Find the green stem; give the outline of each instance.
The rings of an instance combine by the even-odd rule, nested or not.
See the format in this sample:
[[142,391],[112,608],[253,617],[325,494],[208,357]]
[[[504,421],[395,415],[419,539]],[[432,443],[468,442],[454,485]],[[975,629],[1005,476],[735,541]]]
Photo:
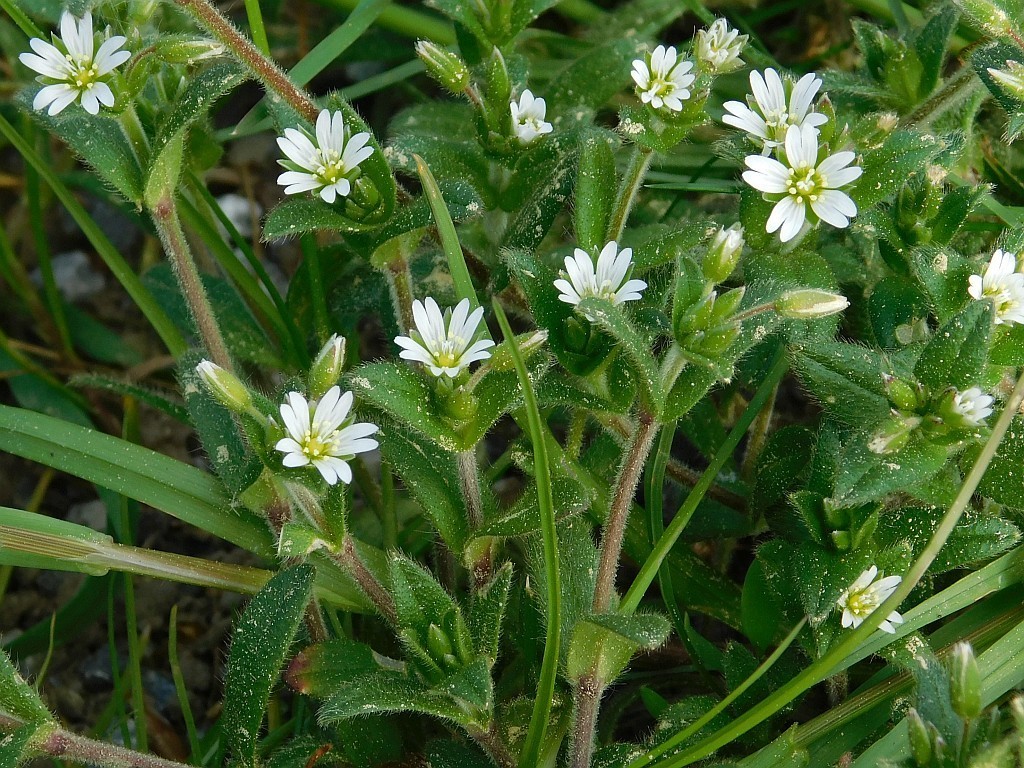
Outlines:
[[912,112],[900,120],[901,126],[913,126],[926,129],[932,122],[952,108],[961,103],[969,96],[971,91],[982,85],[972,66],[964,65],[958,71],[945,81],[941,88]]
[[273,91],[297,111],[300,115],[311,123],[316,121],[319,110],[312,98],[302,89],[296,86],[276,63],[261,52],[250,40],[246,38],[207,0],[176,0],[178,4],[190,13],[200,25],[232,51],[238,59],[267,88]]
[[557,537],[551,481],[551,470],[547,450],[546,434],[531,379],[506,316],[499,303],[495,301],[492,306],[513,360],[523,393],[524,405],[534,457],[534,468],[538,508],[540,514],[546,588],[546,638],[536,696],[530,722],[519,759],[519,768],[533,768],[537,765],[549,723],[561,644],[561,585]]
[[174,605],[171,610],[168,633],[168,657],[175,689],[186,730],[192,761],[201,761],[201,749],[192,710],[188,696],[188,689],[181,668],[177,648],[177,614],[178,606]]
[[137,275],[50,166],[34,150],[6,119],[0,114],[0,131],[48,185],[76,222],[99,255],[150,323],[172,355],[179,356],[188,349],[188,345],[173,323],[160,307]]
[[610,220],[607,236],[607,241],[617,241],[621,236],[626,223],[653,157],[653,151],[646,146],[636,145],[629,165],[625,173],[618,192],[618,198]]
[[245,0],[244,3],[251,33],[254,43],[261,53],[268,57],[270,56],[270,47],[260,6],[258,0]]
[[301,367],[308,366],[310,360],[303,337],[296,324],[291,311],[260,259],[256,255],[251,245],[244,238],[207,188],[205,183],[194,173],[189,173],[190,186],[203,200],[208,208],[228,233],[232,241],[244,256],[249,266],[256,275],[277,310],[278,320],[285,328],[296,356],[301,362]]
[[40,272],[42,277],[45,300],[60,340],[60,344],[65,354],[72,359],[76,357],[71,337],[64,301],[56,282],[44,221],[38,174],[28,168],[25,175],[25,191],[27,196],[31,228]]
[[[415,39],[427,39],[442,45],[452,45],[457,41],[450,23],[434,15],[421,12],[411,7],[390,4],[380,14],[376,23],[381,27]],[[360,5],[361,0],[315,0],[318,4],[331,8],[353,11]]]
[[158,201],[151,210],[151,215],[167,255],[173,268],[183,295],[195,321],[204,345],[212,361],[226,370],[233,371],[234,367],[196,265],[182,229],[175,200],[170,194]]
[[659,746],[659,750],[673,748],[683,743],[697,733],[726,709],[763,676],[778,660],[789,647],[808,622],[805,616],[794,627],[770,656],[748,677],[715,706],[676,734],[670,739]]
[[656,578],[661,566],[698,506],[757,415],[769,399],[775,387],[785,374],[788,366],[784,349],[779,349],[772,367],[742,415],[716,453],[715,457],[686,498],[662,537],[658,540],[646,562],[642,566],[634,582],[620,604],[620,612],[628,615],[635,611],[651,583]]
[[658,429],[658,425],[650,414],[641,413],[636,431],[625,453],[605,525],[602,532],[599,564],[593,603],[593,612],[600,614],[608,610],[613,592],[626,525],[638,483]]
[[[809,688],[830,676],[840,664],[876,631],[879,625],[910,593],[923,577],[954,529],[970,501],[1024,398],[1024,373],[1022,373],[991,432],[952,504],[940,522],[927,545],[910,568],[893,594],[858,627],[849,632],[822,657],[772,693],[756,706],[714,734],[675,756],[656,762],[658,768],[672,768],[688,765],[709,755],[765,720]],[[666,750],[660,747],[633,763],[629,768],[638,768],[649,765]]]
[[[654,458],[647,475],[644,498],[649,518],[649,531],[652,546],[657,542],[664,530],[663,507],[665,473],[678,424],[674,421],[663,425],[655,447]],[[682,639],[686,637],[684,620],[677,603],[670,569],[666,560],[659,569],[658,578],[662,599],[678,637]]]
[[6,12],[27,37],[34,38],[47,39],[47,35],[42,32],[13,0],[0,0],[0,9]]
[[774,414],[774,409],[778,391],[778,383],[777,381],[766,404],[760,411],[752,426],[745,450],[741,470],[741,477],[748,482],[752,479],[757,463],[765,444]]
[[319,248],[311,235],[304,235],[301,239],[301,248],[307,271],[310,293],[310,299],[313,309],[314,327],[317,338],[319,344],[324,344],[330,335],[327,304],[319,256]]

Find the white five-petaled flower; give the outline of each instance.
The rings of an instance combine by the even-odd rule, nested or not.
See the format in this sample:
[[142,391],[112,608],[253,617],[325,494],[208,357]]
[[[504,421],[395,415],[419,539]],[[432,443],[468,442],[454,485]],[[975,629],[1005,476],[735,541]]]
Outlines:
[[49,115],[56,115],[77,99],[88,113],[97,115],[101,105],[111,108],[116,100],[106,80],[112,71],[130,58],[132,53],[121,49],[127,39],[122,36],[108,36],[96,50],[91,13],[86,12],[81,21],[65,10],[60,21],[60,37],[54,36],[52,44],[38,38],[32,38],[29,43],[34,53],[23,52],[19,57],[20,62],[39,74],[38,80],[44,84],[33,100],[33,108],[37,110],[48,108]]
[[648,58],[633,60],[632,77],[636,84],[638,94],[642,102],[658,109],[664,107],[670,111],[679,112],[683,110],[683,101],[689,98],[691,94],[689,87],[697,79],[690,72],[693,68],[693,62],[682,59],[678,56],[675,48],[658,45]]
[[733,71],[741,67],[743,63],[739,57],[749,38],[745,35],[740,35],[738,30],[732,29],[724,18],[718,18],[706,29],[697,30],[695,49],[697,58],[709,70],[718,74],[722,74]]
[[808,218],[808,207],[812,216],[840,228],[848,226],[851,218],[857,214],[857,208],[851,197],[839,189],[861,177],[862,169],[857,166],[849,167],[856,157],[853,151],[842,151],[827,157],[818,163],[818,131],[811,125],[792,126],[786,132],[784,162],[760,155],[746,156],[745,163],[749,169],[742,174],[744,181],[755,189],[763,193],[766,199],[777,201],[767,221],[766,230],[770,234],[779,231],[781,242],[789,242],[802,230]]
[[[587,297],[598,297],[610,300],[615,305],[628,301],[639,300],[647,284],[639,279],[627,279],[633,265],[631,248],[624,248],[620,251],[615,241],[610,241],[603,248],[598,257],[596,268],[590,254],[577,247],[573,255],[565,258],[563,277],[554,281],[554,286],[560,291],[559,300],[576,306]],[[585,313],[585,317],[593,322],[593,317]]]
[[1024,273],[1018,272],[1015,254],[997,249],[984,269],[982,275],[970,275],[968,294],[976,300],[991,300],[994,304],[995,310],[994,323],[1011,325],[1024,322]]
[[546,111],[546,103],[543,98],[535,97],[530,90],[526,88],[521,95],[518,103],[514,101],[510,101],[510,108],[513,130],[516,137],[522,144],[527,144],[539,137],[552,132],[552,124],[545,121]]
[[434,298],[427,297],[424,302],[413,301],[413,312],[415,327],[408,336],[397,336],[394,342],[402,348],[400,358],[423,363],[436,378],[445,375],[453,379],[473,362],[490,358],[494,342],[489,339],[473,340],[483,316],[483,307],[477,307],[471,314],[469,299],[463,299],[452,309],[447,309],[443,315]]
[[[842,594],[836,603],[843,611],[841,623],[844,628],[856,628],[887,599],[891,596],[901,582],[903,577],[894,575],[875,580],[878,573],[877,567],[873,565],[859,576]],[[895,625],[903,623],[903,616],[894,610],[878,627],[888,633],[895,634]]]
[[353,397],[351,392],[342,393],[340,387],[334,386],[326,392],[319,402],[310,402],[299,392],[288,392],[286,402],[279,407],[287,436],[276,442],[275,449],[285,454],[282,460],[284,467],[299,467],[312,464],[331,486],[339,480],[347,484],[352,481],[352,471],[347,462],[357,454],[372,451],[378,447],[378,442],[370,437],[379,430],[373,423],[348,423]]
[[952,403],[952,410],[962,417],[964,424],[970,426],[980,426],[988,416],[993,413],[994,398],[977,387],[972,387],[962,392],[958,392],[954,395]]
[[813,73],[808,73],[795,83],[784,81],[774,69],[767,68],[763,75],[755,70],[750,73],[751,96],[747,96],[747,104],[737,101],[730,101],[723,104],[727,112],[722,118],[723,122],[746,132],[751,140],[763,147],[765,154],[784,143],[790,126],[810,126],[816,128],[829,121],[827,116],[811,110],[813,100],[823,82]]
[[315,128],[315,141],[304,131],[293,128],[286,129],[284,137],[278,137],[277,143],[287,158],[277,161],[287,170],[278,177],[278,184],[285,186],[285,194],[296,194],[308,191],[316,192],[326,203],[333,204],[338,196],[347,197],[351,190],[351,180],[359,164],[372,155],[374,149],[367,145],[370,139],[369,133],[362,132],[346,137],[343,113],[339,111],[333,113],[325,109],[319,113]]

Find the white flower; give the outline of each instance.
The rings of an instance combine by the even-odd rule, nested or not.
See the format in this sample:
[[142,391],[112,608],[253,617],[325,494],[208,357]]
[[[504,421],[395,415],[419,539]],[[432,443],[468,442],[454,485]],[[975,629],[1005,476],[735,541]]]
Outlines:
[[743,63],[740,55],[748,40],[748,36],[739,34],[738,30],[731,29],[724,18],[717,18],[707,30],[702,29],[697,31],[695,49],[698,60],[706,64],[711,71],[720,74],[730,72],[741,67]]
[[276,443],[275,449],[285,454],[282,461],[284,467],[298,467],[312,464],[331,486],[339,480],[346,484],[352,481],[352,472],[347,462],[357,454],[375,450],[379,442],[369,437],[379,430],[373,423],[347,423],[353,400],[352,392],[342,393],[340,387],[334,385],[319,402],[310,402],[299,392],[289,392],[286,397],[287,402],[280,406],[280,413],[287,435]]
[[553,132],[552,124],[545,121],[546,109],[546,101],[542,98],[535,97],[530,90],[526,88],[521,95],[518,104],[514,101],[510,102],[510,109],[514,134],[521,143],[528,144],[540,136]]
[[[606,299],[617,305],[627,301],[640,300],[642,291],[648,286],[644,281],[636,279],[626,279],[632,267],[632,248],[623,248],[620,252],[616,241],[610,241],[602,248],[597,261],[596,270],[591,256],[584,250],[576,248],[573,256],[565,257],[564,277],[554,281],[554,286],[560,291],[559,300],[576,306],[585,298],[594,296]],[[589,315],[584,314],[590,321],[595,319]]]
[[649,104],[656,109],[664,107],[671,111],[680,112],[683,107],[682,102],[690,97],[691,93],[688,87],[696,80],[695,75],[689,74],[693,67],[693,62],[678,58],[676,48],[659,45],[647,59],[638,59],[633,61],[632,77],[637,86],[637,92],[643,103]]
[[952,410],[963,418],[963,422],[969,426],[980,426],[988,416],[993,413],[994,398],[977,387],[972,387],[964,391],[956,393],[953,398],[952,405]]
[[984,269],[983,275],[970,275],[968,292],[971,297],[977,300],[992,300],[995,307],[994,323],[1011,325],[1024,322],[1024,274],[1016,271],[1017,266],[1015,254],[997,249]]
[[429,297],[424,302],[414,301],[412,306],[415,325],[409,336],[396,336],[395,343],[402,348],[401,358],[422,363],[437,377],[444,375],[454,378],[471,363],[489,358],[492,354],[487,350],[495,345],[491,339],[484,339],[473,342],[483,315],[483,308],[479,307],[471,313],[469,299],[463,299],[452,309],[447,309],[443,315],[434,299]]
[[861,176],[863,170],[858,166],[848,167],[855,159],[855,152],[843,151],[827,157],[818,164],[818,147],[817,130],[811,125],[798,126],[794,125],[787,130],[785,144],[785,163],[773,158],[757,155],[747,156],[745,162],[748,168],[741,176],[747,184],[764,194],[765,199],[777,201],[767,221],[766,230],[769,234],[779,230],[782,242],[789,242],[802,230],[808,217],[808,206],[812,216],[840,228],[848,226],[851,218],[857,214],[857,208],[853,200],[838,188],[848,185]]
[[[843,611],[841,623],[844,628],[856,628],[887,599],[892,595],[903,579],[899,576],[888,576],[875,581],[878,569],[873,565],[859,576],[850,587],[845,590],[836,603]],[[888,633],[895,634],[895,625],[902,624],[904,620],[899,612],[894,611],[881,623],[879,628]]]
[[121,49],[127,39],[122,36],[108,36],[96,51],[91,13],[86,12],[81,21],[65,10],[60,19],[61,37],[54,36],[52,44],[34,37],[28,42],[35,53],[22,53],[19,57],[21,63],[40,74],[38,81],[45,84],[33,99],[33,108],[39,111],[49,106],[48,113],[55,116],[78,98],[84,110],[93,115],[99,114],[100,105],[112,107],[116,99],[107,82],[107,75],[131,57],[131,52]]
[[763,76],[755,70],[750,73],[751,96],[747,96],[747,104],[737,101],[725,102],[724,107],[728,114],[723,116],[722,122],[745,131],[750,139],[763,147],[766,155],[772,148],[783,145],[790,126],[811,126],[816,128],[828,121],[827,115],[811,111],[812,102],[823,81],[813,73],[809,73],[794,84],[788,80],[784,82],[774,69],[767,68]]
[[332,113],[325,109],[320,112],[316,121],[315,136],[316,144],[306,132],[293,128],[286,129],[284,137],[278,137],[277,143],[288,159],[278,161],[287,171],[278,177],[278,184],[286,186],[285,194],[296,194],[308,191],[316,191],[325,202],[333,204],[338,196],[345,197],[351,192],[351,181],[359,164],[372,155],[374,149],[367,145],[371,136],[364,131],[346,138],[343,113],[339,111]]

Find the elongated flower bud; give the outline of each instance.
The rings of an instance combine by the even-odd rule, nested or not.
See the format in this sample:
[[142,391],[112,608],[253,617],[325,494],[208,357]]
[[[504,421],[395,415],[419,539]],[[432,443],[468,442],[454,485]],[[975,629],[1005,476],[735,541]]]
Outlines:
[[337,384],[343,370],[346,342],[345,338],[336,334],[331,336],[318,354],[310,369],[309,376],[310,397],[317,400]]
[[717,284],[725,281],[735,269],[738,263],[745,243],[743,227],[738,223],[729,228],[720,228],[714,236],[703,262],[703,271],[706,278]]
[[775,309],[781,316],[791,319],[814,319],[823,318],[841,312],[849,306],[849,302],[845,296],[818,289],[799,289],[785,292],[775,303]]
[[959,642],[954,646],[951,657],[950,678],[950,694],[952,707],[957,714],[966,719],[972,719],[981,714],[982,707],[980,671],[971,645],[966,642]]
[[252,406],[252,400],[249,391],[239,379],[221,367],[204,358],[196,367],[196,371],[212,395],[223,405],[233,411],[240,413],[248,411]]
[[429,75],[453,94],[461,94],[469,84],[469,70],[466,64],[458,55],[446,50],[431,42],[424,40],[416,42],[415,51],[424,64]]

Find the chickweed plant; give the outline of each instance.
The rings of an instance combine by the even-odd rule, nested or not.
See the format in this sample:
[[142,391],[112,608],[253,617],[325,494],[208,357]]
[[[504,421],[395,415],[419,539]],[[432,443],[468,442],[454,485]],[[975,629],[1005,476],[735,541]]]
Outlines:
[[[722,4],[662,0],[429,0],[424,6],[365,0],[222,3],[188,0],[0,0],[3,322],[0,347],[8,404],[0,406],[0,448],[12,466],[41,467],[35,494],[0,510],[0,599],[15,568],[86,573],[82,595],[113,571],[129,637],[124,731],[78,735],[62,724],[45,688],[25,682],[34,649],[9,637],[0,659],[0,767],[39,758],[116,768],[365,766],[674,768],[687,765],[963,768],[1024,762],[1024,632],[1022,523],[1024,500],[1024,159],[1014,142],[1024,129],[1024,9],[1019,0]],[[148,734],[134,584],[146,577],[244,594],[215,683],[224,699],[197,723],[170,631],[169,642],[188,754],[171,759]],[[50,245],[58,220],[78,230],[125,312],[124,326],[71,304],[61,293]],[[172,552],[135,528],[142,505],[250,554],[228,562]],[[45,487],[74,477],[93,484],[110,508],[106,530],[68,521]],[[270,205],[251,238],[216,198],[227,184]],[[148,420],[199,440],[191,463],[145,446]],[[811,53],[802,48],[809,29],[828,30]],[[139,246],[121,246],[120,226],[138,231]]]

